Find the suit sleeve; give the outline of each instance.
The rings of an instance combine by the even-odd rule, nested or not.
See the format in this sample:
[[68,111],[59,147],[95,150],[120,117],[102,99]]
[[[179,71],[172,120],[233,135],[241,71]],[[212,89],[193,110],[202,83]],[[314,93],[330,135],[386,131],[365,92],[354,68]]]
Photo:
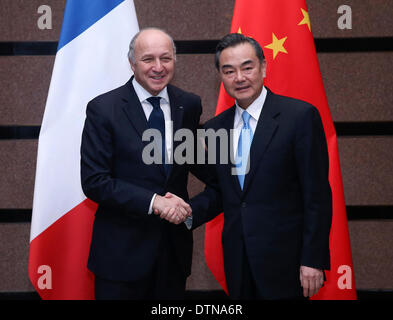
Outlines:
[[222,196],[219,188],[219,184],[216,172],[215,164],[208,164],[207,159],[207,150],[203,150],[205,157],[205,164],[199,166],[199,169],[197,173],[194,173],[199,179],[205,183],[205,187],[203,191],[190,200],[190,204],[192,211],[193,220],[192,223],[192,230],[207,222],[214,218],[223,211]]
[[202,143],[199,139],[198,134],[198,130],[203,130],[203,126],[199,124],[201,113],[202,115],[202,107],[200,97],[195,105],[193,117],[194,123],[193,138],[194,136],[194,155],[193,164],[191,164],[189,168],[191,173],[201,181],[206,184],[210,182],[211,180],[210,172],[210,168],[206,165],[205,166],[206,161],[203,163],[199,163],[201,158],[199,154],[203,153],[202,157],[205,159],[205,151]]
[[85,124],[82,135],[81,152],[81,181],[83,191],[87,197],[96,202],[101,206],[108,207],[120,210],[130,214],[147,214],[154,192],[145,189],[132,183],[113,177],[112,173],[113,161],[113,140],[112,125],[108,115],[104,113],[108,108],[102,108],[102,105],[92,100],[87,107]]
[[[191,199],[190,204],[192,211],[192,230],[215,218],[219,214],[223,212],[222,196],[219,187],[219,182],[217,177],[215,164],[208,164],[207,140],[203,141],[196,141],[196,150],[195,155],[202,152],[204,156],[199,158],[204,158],[204,164],[196,165],[192,166],[191,171],[198,179],[205,183],[205,187],[203,191],[193,198]],[[199,129],[208,129],[201,126]],[[197,156],[194,162],[197,163]]]
[[[190,204],[192,209],[192,229],[196,228],[204,223],[209,221],[222,212],[222,202],[218,187],[218,182],[216,177],[214,164],[207,164],[207,153],[202,142],[198,140],[197,129],[205,129],[199,123],[202,112],[202,107],[200,98],[198,97],[194,99],[192,111],[193,110],[192,118],[194,123],[193,127],[194,139],[194,161],[189,167],[191,173],[197,178],[205,184],[205,190],[190,200]],[[205,159],[203,163],[199,163],[201,159]],[[200,156],[202,152],[202,158]]]
[[332,217],[332,195],[330,185],[328,180],[329,166],[329,160],[325,134],[320,116],[318,111],[315,107],[310,107],[298,117],[295,147],[296,162],[301,183],[303,196],[304,210],[303,246],[302,250],[301,265],[322,269],[330,269],[329,237]]
[[213,219],[218,215],[223,212],[222,197],[220,192],[218,188],[218,183],[214,182],[214,179],[211,179],[211,182],[205,186],[205,190],[190,200],[190,204],[192,211],[192,229],[194,229],[209,221]]

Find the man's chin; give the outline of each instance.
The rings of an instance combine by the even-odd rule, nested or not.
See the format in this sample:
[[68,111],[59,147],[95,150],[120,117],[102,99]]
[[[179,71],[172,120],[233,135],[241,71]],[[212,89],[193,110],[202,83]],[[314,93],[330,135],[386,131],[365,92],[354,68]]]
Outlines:
[[158,94],[165,88],[166,84],[162,86],[150,86],[149,91],[148,89],[149,93],[151,93],[152,95],[156,95]]
[[168,82],[167,81],[163,81],[159,83],[150,82],[150,86],[149,84],[150,90],[148,91],[152,92],[156,92],[156,94],[157,94],[163,90],[168,84]]
[[251,99],[251,96],[247,94],[241,94],[237,93],[236,95],[235,93],[235,99],[238,101],[246,101]]
[[236,97],[235,98],[235,99],[239,105],[240,106],[243,108],[245,108],[249,106],[253,101],[253,99],[252,97],[238,96]]

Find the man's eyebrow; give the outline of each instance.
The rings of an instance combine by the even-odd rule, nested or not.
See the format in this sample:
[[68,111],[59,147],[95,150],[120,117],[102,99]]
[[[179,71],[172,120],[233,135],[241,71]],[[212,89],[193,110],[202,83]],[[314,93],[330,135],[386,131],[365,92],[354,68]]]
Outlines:
[[[148,52],[149,53],[144,53],[141,57],[141,58],[145,58],[148,57],[148,58],[156,56],[152,53]],[[171,52],[169,51],[167,51],[163,53],[158,57],[171,56]]]
[[145,53],[147,54],[143,54],[141,57],[141,59],[146,58],[154,57],[153,56],[153,55],[149,53]]
[[222,69],[227,68],[233,68],[233,66],[229,64],[225,64],[227,65],[222,65],[221,69],[222,67]]
[[249,64],[253,62],[252,60],[247,60],[240,65],[243,66],[244,66]]
[[[242,67],[249,64],[253,62],[252,60],[248,60],[244,61],[241,65],[241,67]],[[226,64],[221,67],[222,69],[227,68],[232,68],[235,66],[228,64]]]

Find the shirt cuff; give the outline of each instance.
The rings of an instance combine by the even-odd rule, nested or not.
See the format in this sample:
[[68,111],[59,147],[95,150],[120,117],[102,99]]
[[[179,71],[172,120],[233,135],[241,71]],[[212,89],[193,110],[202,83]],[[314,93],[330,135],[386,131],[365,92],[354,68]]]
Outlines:
[[152,214],[153,210],[153,205],[155,198],[157,195],[156,193],[155,193],[152,198],[150,204],[148,213],[149,215]]
[[188,230],[190,230],[192,227],[192,216],[189,217],[188,216],[184,222]]

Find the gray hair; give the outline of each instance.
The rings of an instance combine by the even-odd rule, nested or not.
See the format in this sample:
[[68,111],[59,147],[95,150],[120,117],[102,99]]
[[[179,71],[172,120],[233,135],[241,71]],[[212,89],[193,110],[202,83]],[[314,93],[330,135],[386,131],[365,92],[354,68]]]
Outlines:
[[128,58],[131,62],[133,64],[137,63],[136,62],[135,55],[135,47],[136,41],[138,37],[143,31],[150,30],[157,30],[162,32],[168,36],[172,44],[174,56],[174,60],[176,61],[176,47],[173,38],[164,30],[159,28],[153,27],[147,27],[140,30],[134,36],[131,40],[131,41],[129,45]]

